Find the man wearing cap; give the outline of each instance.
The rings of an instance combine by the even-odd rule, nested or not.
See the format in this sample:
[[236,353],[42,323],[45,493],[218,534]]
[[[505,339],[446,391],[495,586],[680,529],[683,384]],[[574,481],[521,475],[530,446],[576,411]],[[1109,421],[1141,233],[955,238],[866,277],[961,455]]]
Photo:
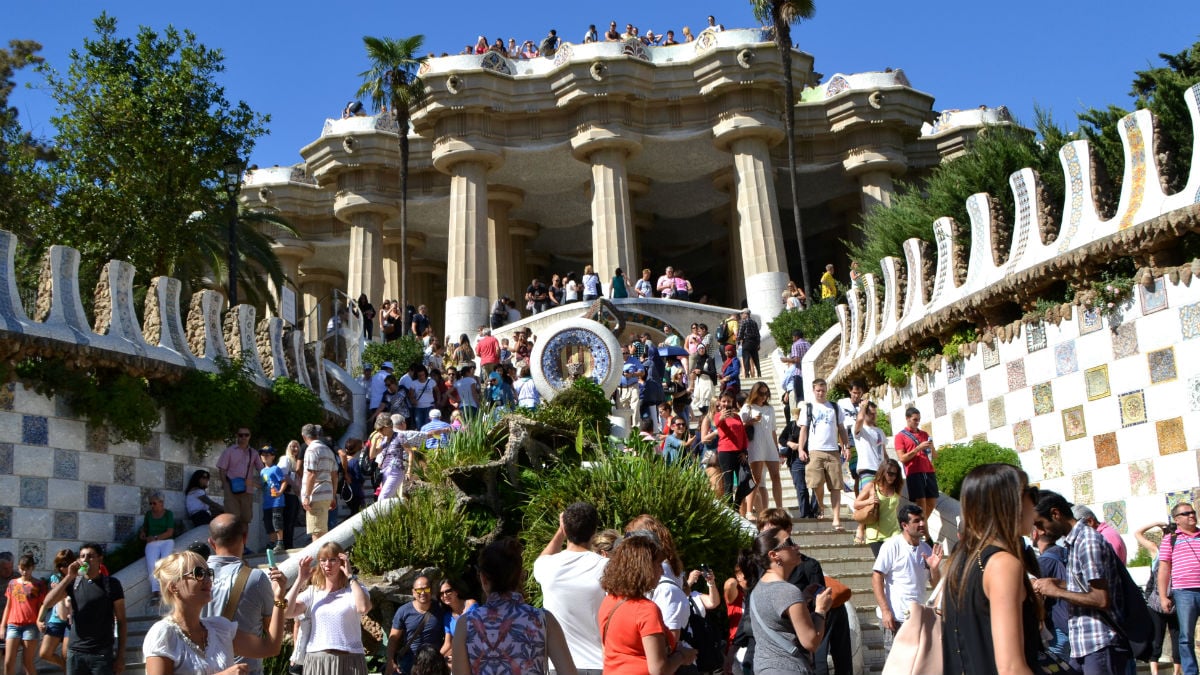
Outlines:
[[[628,356],[622,368],[622,376],[619,382],[617,403],[619,409],[628,409],[636,422],[640,409],[640,380],[639,375],[641,371],[640,363],[634,356]],[[627,346],[624,350],[627,354],[629,350]]]
[[421,427],[420,431],[428,435],[425,441],[425,448],[429,449],[442,448],[446,447],[449,441],[449,433],[454,430],[451,425],[442,420],[441,410],[434,408],[429,411],[428,418],[428,422]]
[[362,376],[358,378],[358,382],[363,386],[364,390],[370,391],[371,382],[374,374],[374,369],[373,364],[364,362],[362,368]]
[[1091,509],[1083,505],[1075,505],[1072,510],[1075,518],[1094,530],[1101,535],[1112,548],[1121,562],[1126,564],[1127,558],[1127,548],[1120,534],[1110,524],[1099,521]]
[[257,452],[250,445],[251,431],[246,427],[242,427],[237,430],[235,444],[226,448],[217,461],[216,466],[222,478],[224,490],[224,504],[226,512],[236,515],[249,525],[252,521],[253,511],[253,500],[256,486],[259,482],[259,475],[264,466]]
[[284,520],[284,492],[290,485],[286,471],[276,464],[276,451],[272,446],[266,445],[259,449],[259,455],[264,467],[260,472],[263,485],[262,507],[263,519],[269,542],[274,542],[274,553],[279,554],[285,553],[284,540],[284,528],[289,525]]

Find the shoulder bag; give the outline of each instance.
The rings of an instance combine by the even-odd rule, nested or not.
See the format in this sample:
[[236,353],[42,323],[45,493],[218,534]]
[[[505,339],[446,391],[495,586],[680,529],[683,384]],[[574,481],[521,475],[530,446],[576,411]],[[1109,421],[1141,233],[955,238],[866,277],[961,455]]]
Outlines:
[[924,604],[913,602],[909,617],[901,626],[894,637],[893,644],[882,671],[883,675],[918,675],[943,672],[942,644],[943,630],[939,603],[945,579],[943,577]]

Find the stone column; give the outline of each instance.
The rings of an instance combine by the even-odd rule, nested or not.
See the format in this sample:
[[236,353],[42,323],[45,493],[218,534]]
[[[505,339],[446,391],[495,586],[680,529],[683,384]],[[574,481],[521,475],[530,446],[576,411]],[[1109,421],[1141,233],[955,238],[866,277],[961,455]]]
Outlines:
[[[290,284],[299,298],[299,290],[300,276],[299,267],[301,263],[311,258],[315,251],[313,244],[295,239],[288,238],[278,240],[272,245],[272,249],[279,261],[285,276],[285,284]],[[275,311],[269,315],[282,317],[286,315],[281,306],[281,289],[271,282],[269,290],[275,306]],[[302,307],[294,307],[294,315],[299,318],[303,313]]]
[[[524,304],[522,300],[526,288],[536,274],[531,270],[528,261],[528,249],[531,243],[538,233],[539,229],[536,224],[524,221],[509,220],[509,235],[511,239],[512,274],[515,287],[514,289],[522,298],[513,297],[520,309],[524,312]],[[547,279],[542,280],[548,283]]]
[[299,285],[303,300],[303,318],[300,322],[304,329],[304,342],[311,342],[319,339],[324,335],[326,325],[331,315],[333,306],[332,297],[334,289],[345,288],[346,276],[338,270],[319,268],[300,268]]
[[447,295],[445,315],[445,332],[455,335],[466,333],[474,336],[477,326],[487,324],[490,304],[488,296],[489,286],[488,196],[487,173],[501,162],[498,152],[479,148],[459,139],[449,139],[437,143],[432,154],[435,167],[451,176],[448,253],[447,258]]
[[640,137],[617,128],[590,126],[575,135],[571,140],[575,158],[590,163],[592,172],[591,195],[592,240],[593,246],[592,266],[604,282],[604,294],[608,296],[609,282],[616,268],[620,267],[627,272],[634,266],[633,219],[626,162],[641,149]]
[[733,156],[738,231],[745,278],[746,298],[751,312],[758,316],[763,327],[783,310],[782,294],[788,280],[773,172],[769,152],[770,146],[782,140],[783,134],[776,121],[763,116],[756,118],[748,114],[735,114],[724,118],[715,130],[718,147],[728,150]]
[[738,213],[734,175],[732,170],[719,174],[713,181],[714,188],[729,195],[729,204],[714,211],[714,221],[727,227],[727,240],[722,244],[714,241],[715,246],[720,248],[722,257],[728,261],[728,273],[727,299],[723,303],[730,307],[738,307],[742,298],[745,276],[743,268],[741,245],[738,224]]
[[[384,297],[388,299],[400,299],[400,294],[401,255],[402,249],[398,230],[386,230],[384,236]],[[427,298],[417,296],[412,286],[412,274],[411,265],[415,257],[424,251],[426,243],[426,237],[423,233],[415,232],[408,232],[407,250],[409,265],[409,304],[416,306],[423,302],[427,302]],[[381,304],[376,302],[377,307]]]
[[864,214],[877,206],[890,207],[895,190],[892,173],[886,170],[873,170],[862,173],[858,177],[861,189],[861,207]]
[[350,234],[350,244],[346,293],[352,299],[357,299],[360,294],[366,294],[372,304],[379,304],[384,293],[383,261],[384,257],[382,227],[385,215],[377,211],[364,209],[355,211],[349,214]]
[[515,270],[512,264],[513,243],[510,233],[509,212],[520,205],[523,199],[523,192],[517,189],[504,186],[490,186],[488,190],[488,299],[490,304],[502,295],[508,295],[515,301],[520,301],[523,294],[524,285],[520,286],[521,294],[515,284]]
[[440,332],[442,328],[441,324],[433,321],[435,310],[440,316],[441,310],[437,309],[438,301],[434,291],[435,279],[446,277],[447,271],[445,263],[434,260],[422,259],[414,259],[410,265],[410,293],[415,300],[414,306],[418,307],[423,304],[428,308],[435,334],[444,338],[444,333]]

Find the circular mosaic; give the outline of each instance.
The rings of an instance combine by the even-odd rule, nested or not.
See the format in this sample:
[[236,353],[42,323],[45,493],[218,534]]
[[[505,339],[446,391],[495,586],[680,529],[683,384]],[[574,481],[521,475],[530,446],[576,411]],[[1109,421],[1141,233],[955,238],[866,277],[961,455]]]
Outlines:
[[614,392],[620,380],[621,352],[620,344],[609,328],[597,322],[580,318],[576,318],[555,323],[547,330],[539,331],[539,338],[531,354],[532,376],[542,397],[549,400],[559,392],[570,387],[575,377],[585,377],[596,383],[608,394]]

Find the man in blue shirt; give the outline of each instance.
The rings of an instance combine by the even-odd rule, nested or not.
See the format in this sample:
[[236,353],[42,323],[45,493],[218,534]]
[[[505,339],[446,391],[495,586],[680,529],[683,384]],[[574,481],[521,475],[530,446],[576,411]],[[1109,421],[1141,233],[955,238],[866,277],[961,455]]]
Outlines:
[[449,433],[453,431],[453,427],[441,419],[441,410],[434,408],[429,411],[429,421],[419,429],[420,431],[431,435],[425,441],[425,449],[443,448],[447,446],[449,441]]

